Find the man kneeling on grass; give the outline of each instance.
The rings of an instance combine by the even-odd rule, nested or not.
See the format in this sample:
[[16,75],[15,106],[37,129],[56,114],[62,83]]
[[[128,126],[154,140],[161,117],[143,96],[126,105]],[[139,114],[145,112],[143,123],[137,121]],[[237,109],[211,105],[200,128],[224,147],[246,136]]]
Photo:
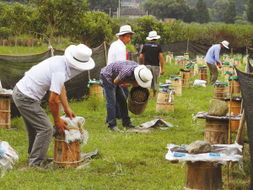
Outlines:
[[65,54],[62,56],[53,56],[32,67],[16,85],[13,92],[13,100],[25,122],[28,133],[29,143],[28,151],[29,157],[29,166],[32,167],[34,166],[43,167],[50,142],[50,140],[53,134],[53,126],[44,110],[40,105],[41,98],[43,98],[47,91],[50,91],[49,102],[49,107],[54,119],[55,127],[62,133],[66,128],[66,123],[60,118],[59,109],[59,102],[61,102],[67,117],[73,118],[75,115],[68,104],[64,83],[85,70],[89,70],[94,68],[95,64],[91,57],[92,53],[92,50],[83,44],[76,45],[71,45],[65,50]]
[[106,100],[107,114],[107,118],[106,120],[109,126],[108,126],[110,130],[120,132],[119,128],[117,127],[116,118],[116,102],[119,102],[120,106],[120,111],[122,115],[122,125],[127,128],[132,128],[134,127],[131,122],[128,113],[126,98],[122,88],[123,87],[128,85],[128,82],[134,86],[140,86],[144,88],[150,88],[153,77],[151,71],[147,67],[143,65],[139,65],[135,62],[131,61],[119,61],[110,64],[105,67],[101,70],[100,76],[103,86],[105,94]]

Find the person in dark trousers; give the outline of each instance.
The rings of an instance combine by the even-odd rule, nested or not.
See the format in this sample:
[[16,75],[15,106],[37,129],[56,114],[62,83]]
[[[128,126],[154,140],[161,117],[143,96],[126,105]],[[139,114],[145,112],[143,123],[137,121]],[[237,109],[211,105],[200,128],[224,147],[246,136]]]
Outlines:
[[204,59],[207,64],[208,67],[210,72],[210,84],[213,85],[217,81],[218,77],[218,71],[217,67],[221,68],[222,66],[222,64],[220,60],[220,54],[221,48],[225,48],[229,49],[229,42],[224,40],[225,41],[220,42],[219,44],[215,44],[211,46],[208,50],[206,55]]
[[151,82],[153,77],[151,71],[147,67],[143,65],[139,65],[135,62],[126,60],[127,61],[120,61],[112,63],[103,68],[100,73],[100,79],[102,83],[104,89],[106,101],[107,115],[107,119],[108,126],[110,130],[119,132],[122,131],[118,128],[116,120],[116,102],[118,102],[121,114],[122,124],[125,128],[130,128],[134,127],[131,122],[128,113],[126,98],[122,88],[129,83],[135,86],[140,86],[144,88],[148,88],[151,86]]
[[149,41],[148,43],[144,44],[143,49],[142,47],[141,53],[139,57],[139,60],[140,64],[143,64],[147,66],[151,71],[153,75],[152,85],[151,87],[153,90],[153,97],[157,97],[156,96],[158,88],[157,82],[158,84],[158,78],[159,76],[164,74],[164,61],[162,49],[160,45],[156,43],[159,38],[160,40],[160,36],[156,34],[158,33],[155,31],[151,31],[146,39]]
[[53,133],[53,127],[48,116],[40,104],[42,99],[48,90],[50,92],[49,99],[49,107],[54,120],[54,125],[58,130],[58,131],[63,133],[66,128],[67,123],[60,118],[59,103],[61,101],[66,116],[72,118],[76,116],[69,106],[64,85],[65,82],[84,71],[92,69],[95,67],[95,63],[91,57],[92,51],[90,48],[83,44],[78,45],[70,45],[65,51],[64,55],[60,56],[54,56],[47,59],[34,66],[28,71],[27,71],[22,79],[18,81],[13,91],[13,95],[12,96],[15,104],[24,120],[28,134],[29,145],[28,150],[29,155],[28,159],[30,167],[42,167],[46,160],[46,156]]

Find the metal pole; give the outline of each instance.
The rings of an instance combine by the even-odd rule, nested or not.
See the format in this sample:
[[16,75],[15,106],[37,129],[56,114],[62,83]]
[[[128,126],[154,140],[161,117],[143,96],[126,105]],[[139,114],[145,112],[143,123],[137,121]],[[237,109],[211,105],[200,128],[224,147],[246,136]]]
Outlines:
[[118,18],[120,18],[120,13],[121,15],[120,10],[121,4],[121,0],[118,0]]

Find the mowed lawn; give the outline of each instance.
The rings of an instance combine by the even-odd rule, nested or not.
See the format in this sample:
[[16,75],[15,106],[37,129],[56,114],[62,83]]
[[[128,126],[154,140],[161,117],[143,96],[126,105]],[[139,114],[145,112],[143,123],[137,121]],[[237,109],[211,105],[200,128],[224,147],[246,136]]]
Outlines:
[[[204,139],[204,132],[205,120],[193,120],[191,115],[201,111],[208,111],[209,102],[213,96],[214,91],[212,85],[205,88],[199,87],[191,87],[188,89],[183,89],[183,96],[179,97],[175,97],[174,107],[175,109],[174,113],[155,113],[156,100],[151,98],[145,111],[142,115],[136,115],[130,114],[133,124],[137,125],[157,118],[161,118],[175,125],[167,130],[156,129],[149,133],[117,133],[109,131],[105,122],[106,113],[104,101],[96,101],[92,99],[77,102],[72,100],[70,104],[76,115],[85,117],[86,121],[84,127],[89,133],[89,139],[87,144],[81,147],[81,153],[91,152],[97,148],[99,149],[99,155],[89,161],[89,165],[85,168],[79,169],[59,169],[49,170],[30,168],[27,167],[27,134],[25,130],[24,124],[21,118],[12,119],[13,130],[0,129],[0,141],[7,141],[18,153],[20,158],[16,164],[13,170],[0,179],[0,190],[84,190],[88,189],[109,190],[129,189],[130,190],[182,190],[185,185],[185,171],[186,165],[183,163],[172,164],[164,158],[167,151],[166,146],[170,143],[181,145],[182,144],[189,144],[194,141]],[[228,187],[227,172],[227,167],[223,167],[223,180],[225,189],[235,189],[246,190],[249,182],[249,165],[247,159],[243,171],[239,170],[238,164],[235,164],[230,171],[230,184]],[[166,64],[165,75],[160,78],[160,82],[164,83],[169,76],[177,74],[179,70],[178,66]],[[53,157],[53,138],[48,153],[48,157]],[[122,128],[121,122],[118,121],[119,128]]]

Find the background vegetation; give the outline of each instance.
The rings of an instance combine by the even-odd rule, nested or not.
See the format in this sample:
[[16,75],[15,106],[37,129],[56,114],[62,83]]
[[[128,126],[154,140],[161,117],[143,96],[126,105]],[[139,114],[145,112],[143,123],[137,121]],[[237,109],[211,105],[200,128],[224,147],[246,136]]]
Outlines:
[[[133,40],[133,44],[142,43],[150,30],[157,30],[162,37],[160,42],[164,44],[182,41],[190,39],[198,43],[210,45],[224,39],[228,40],[235,47],[245,47],[252,46],[253,40],[253,26],[247,20],[251,21],[253,18],[249,15],[253,15],[250,8],[253,4],[252,0],[247,3],[243,2],[233,1],[217,0],[213,5],[214,13],[218,14],[217,18],[223,17],[229,21],[228,23],[234,19],[230,17],[232,15],[236,17],[241,14],[245,15],[247,11],[248,17],[237,24],[228,24],[217,22],[205,22],[213,21],[210,9],[210,5],[205,0],[191,1],[187,3],[183,0],[170,2],[173,0],[152,1],[146,0],[143,5],[151,13],[157,17],[150,16],[134,19],[121,18],[121,19],[112,18],[104,12],[90,10],[98,10],[99,1],[95,1],[91,3],[87,0],[75,1],[77,0],[46,0],[42,1],[36,0],[31,0],[20,3],[0,1],[0,45],[16,45],[35,46],[45,42],[55,46],[60,43],[68,42],[69,43],[85,43],[90,46],[94,47],[100,44],[104,41],[110,42],[115,39],[115,33],[117,33],[121,24],[131,24],[136,33]],[[169,23],[163,22],[158,19],[170,17],[179,19]],[[115,5],[114,1],[110,1],[103,0],[110,5]],[[226,10],[226,8],[232,9],[236,8],[236,13],[230,10]],[[188,11],[194,11],[188,15],[183,15]],[[187,20],[194,16],[196,20]],[[224,15],[219,15],[220,10]],[[219,4],[220,2],[224,7]]]

